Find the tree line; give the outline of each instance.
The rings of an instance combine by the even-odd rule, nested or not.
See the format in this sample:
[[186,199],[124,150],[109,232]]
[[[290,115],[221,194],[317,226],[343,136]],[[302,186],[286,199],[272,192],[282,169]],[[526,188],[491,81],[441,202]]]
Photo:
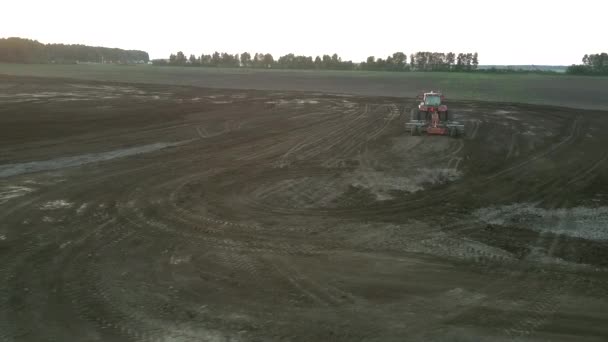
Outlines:
[[585,54],[582,59],[583,64],[579,65],[573,65],[567,68],[566,72],[570,74],[585,75],[608,75],[608,53],[599,53],[597,54]]
[[43,44],[35,40],[14,38],[0,38],[0,62],[17,63],[76,63],[80,62],[101,63],[146,63],[150,60],[147,52],[138,50],[125,50],[116,48],[96,47],[77,44],[72,45],[60,44]]
[[256,53],[252,56],[248,51],[240,54],[218,53],[186,56],[181,50],[175,54],[171,54],[169,59],[158,59],[151,61],[155,65],[163,66],[168,65],[173,66],[251,68],[276,69],[296,69],[355,70],[388,71],[472,71],[477,70],[479,64],[478,53],[457,53],[418,52],[409,56],[402,52],[396,52],[384,59],[371,56],[367,58],[365,62],[355,63],[350,60],[346,61],[336,54],[312,57],[312,56],[295,55],[291,53],[275,59],[270,53]]
[[360,69],[365,70],[407,71],[470,71],[477,70],[479,64],[478,57],[478,53],[460,53],[456,54],[452,52],[447,53],[427,52],[419,52],[410,55],[408,65],[407,55],[401,52],[397,52],[384,59],[380,58],[376,59],[372,56],[368,57],[366,61],[360,64]]

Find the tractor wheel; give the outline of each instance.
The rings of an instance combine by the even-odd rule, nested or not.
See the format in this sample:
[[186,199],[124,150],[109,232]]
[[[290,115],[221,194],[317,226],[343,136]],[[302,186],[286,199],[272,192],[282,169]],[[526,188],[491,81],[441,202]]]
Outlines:
[[427,112],[422,111],[418,110],[417,113],[417,120],[427,120],[426,114]]

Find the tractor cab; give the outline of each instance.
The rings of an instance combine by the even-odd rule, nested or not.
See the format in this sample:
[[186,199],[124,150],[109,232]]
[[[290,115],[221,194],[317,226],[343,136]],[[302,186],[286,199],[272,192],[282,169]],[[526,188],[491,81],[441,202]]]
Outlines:
[[424,95],[424,101],[423,101],[426,106],[433,107],[437,107],[441,105],[442,96],[440,94],[434,93],[427,93],[425,94]]
[[442,104],[443,96],[440,92],[431,91],[427,93],[422,94],[418,97],[421,101],[418,107],[419,111],[424,113],[424,116],[429,120],[428,114],[435,112],[439,112],[443,114],[441,120],[448,120],[447,113],[448,109],[447,106]]
[[426,111],[425,107],[426,108],[428,108],[432,110],[437,108],[441,106],[443,98],[443,97],[442,93],[432,91],[428,93],[425,93],[418,97],[422,100],[422,101],[419,106],[422,110]]

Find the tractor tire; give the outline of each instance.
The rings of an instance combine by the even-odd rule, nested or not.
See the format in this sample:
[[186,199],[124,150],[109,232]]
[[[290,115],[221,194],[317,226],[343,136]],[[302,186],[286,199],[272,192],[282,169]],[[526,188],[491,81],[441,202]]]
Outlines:
[[422,111],[418,110],[417,113],[417,120],[428,120],[427,116],[427,112]]

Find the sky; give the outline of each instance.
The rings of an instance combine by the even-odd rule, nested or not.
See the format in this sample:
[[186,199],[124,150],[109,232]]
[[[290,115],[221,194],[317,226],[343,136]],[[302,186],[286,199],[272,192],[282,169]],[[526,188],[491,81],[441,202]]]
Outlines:
[[79,0],[20,0],[4,2],[0,14],[0,37],[20,37],[34,39],[44,43],[70,43],[143,50],[149,52],[151,58],[167,58],[171,52],[183,51],[186,55],[218,52],[269,52],[276,57],[289,53],[315,56],[336,53],[344,60],[363,61],[368,56],[385,57],[398,50],[409,54],[418,51],[451,52],[478,52],[480,64],[489,65],[568,65],[581,62],[583,54],[608,51],[607,0],[506,0],[502,1],[476,0],[393,1],[389,0],[348,1],[336,0],[231,0],[199,1]]

